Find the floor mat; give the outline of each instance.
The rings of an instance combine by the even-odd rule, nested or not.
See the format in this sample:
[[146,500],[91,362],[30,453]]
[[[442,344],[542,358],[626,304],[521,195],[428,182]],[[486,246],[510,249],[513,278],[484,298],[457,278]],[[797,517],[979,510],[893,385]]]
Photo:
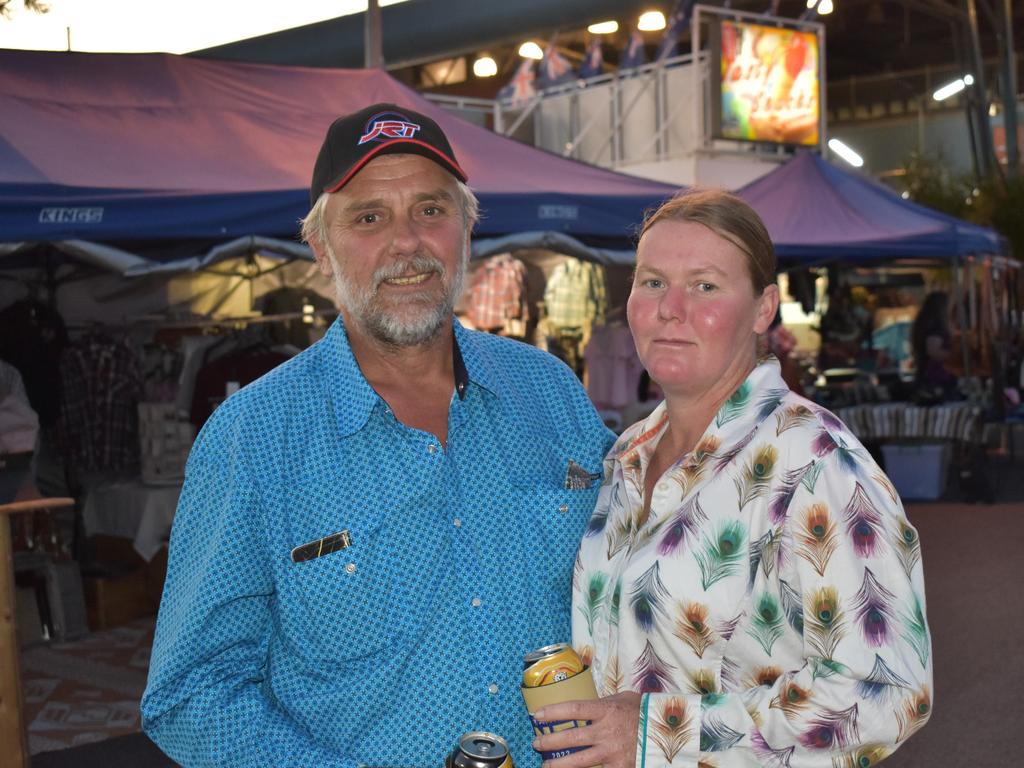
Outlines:
[[22,651],[21,658],[24,701],[30,753],[34,754],[95,742],[140,730],[139,702],[145,687],[155,622],[155,618],[147,618],[119,627],[91,634],[74,641],[35,646]]

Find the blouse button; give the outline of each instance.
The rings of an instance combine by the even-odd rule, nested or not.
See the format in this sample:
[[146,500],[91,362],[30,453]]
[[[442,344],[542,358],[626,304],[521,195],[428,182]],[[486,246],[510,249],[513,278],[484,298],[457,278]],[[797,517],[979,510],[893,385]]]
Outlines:
[[453,525],[457,528],[461,528],[462,524],[462,522],[460,518],[454,518],[453,521]]
[[491,683],[488,687],[488,692],[491,694],[497,694],[498,690],[498,685],[494,683]]
[[565,514],[568,510],[568,505],[566,504],[561,504],[558,508],[559,512]]
[[345,567],[345,571],[350,574],[354,573],[356,570],[356,564],[354,563],[348,563]]

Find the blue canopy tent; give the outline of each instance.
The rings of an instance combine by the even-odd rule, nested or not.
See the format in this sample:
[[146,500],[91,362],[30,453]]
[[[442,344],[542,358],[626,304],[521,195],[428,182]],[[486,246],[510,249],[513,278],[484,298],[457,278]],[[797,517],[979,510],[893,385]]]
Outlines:
[[673,194],[677,188],[572,161],[528,146],[456,118],[380,70],[336,70],[230,63],[159,54],[94,54],[0,51],[0,243],[86,241],[142,252],[155,241],[205,240],[206,246],[186,262],[194,267],[217,257],[208,247],[247,238],[263,238],[263,248],[274,251],[270,239],[281,239],[281,256],[293,257],[284,244],[294,245],[299,220],[308,210],[308,186],[314,159],[326,128],[336,116],[378,101],[391,101],[431,115],[443,126],[481,201],[483,217],[475,233],[484,240],[526,233],[531,244],[555,235],[586,248],[598,262],[631,259],[631,237],[646,208]]
[[906,200],[889,188],[854,172],[844,170],[809,152],[800,152],[790,161],[737,191],[762,217],[775,244],[777,253],[784,265],[808,265],[833,261],[860,263],[908,259],[951,260],[973,254],[1001,254],[1005,252],[1004,242],[996,232],[955,218]]

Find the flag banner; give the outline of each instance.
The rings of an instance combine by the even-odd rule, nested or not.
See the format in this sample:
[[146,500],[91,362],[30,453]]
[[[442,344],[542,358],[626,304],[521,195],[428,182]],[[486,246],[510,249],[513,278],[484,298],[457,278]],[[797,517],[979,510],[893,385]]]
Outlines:
[[540,69],[540,84],[542,88],[546,88],[565,83],[575,79],[572,67],[566,59],[553,44],[549,44],[542,59]]
[[676,4],[668,19],[664,33],[658,49],[656,60],[660,61],[677,55],[679,50],[679,38],[689,25],[692,11],[695,0],[677,0]]
[[602,44],[600,36],[594,36],[588,45],[586,54],[581,64],[578,74],[581,79],[586,79],[602,74],[604,67]]
[[619,70],[622,71],[642,66],[647,61],[643,38],[641,34],[638,30],[634,30],[631,35],[627,44],[622,53],[619,64]]
[[498,92],[498,99],[503,101],[510,102],[512,106],[523,106],[536,95],[534,65],[534,60],[524,58],[510,82]]

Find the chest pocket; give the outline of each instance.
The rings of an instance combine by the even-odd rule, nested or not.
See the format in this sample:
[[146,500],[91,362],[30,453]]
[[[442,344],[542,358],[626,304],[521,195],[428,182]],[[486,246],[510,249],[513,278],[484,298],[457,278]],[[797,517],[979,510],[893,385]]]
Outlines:
[[571,582],[574,563],[580,540],[591,516],[597,497],[599,481],[595,481],[593,488],[572,490],[544,485],[522,485],[515,488],[520,501],[528,512],[530,525],[526,538],[529,549],[528,556],[545,565],[538,571],[546,575],[546,582],[538,586],[547,594],[548,603],[556,614],[569,616],[571,597]]
[[350,532],[351,544],[347,548],[303,562],[287,562],[287,585],[295,596],[296,609],[291,616],[297,635],[314,638],[313,646],[306,650],[321,660],[354,662],[373,659],[383,652],[396,653],[422,629],[437,594],[437,582],[450,545],[443,526],[433,526],[436,535],[424,537],[425,527],[418,528],[413,538],[400,520],[380,514],[362,519],[358,514],[342,525]]

